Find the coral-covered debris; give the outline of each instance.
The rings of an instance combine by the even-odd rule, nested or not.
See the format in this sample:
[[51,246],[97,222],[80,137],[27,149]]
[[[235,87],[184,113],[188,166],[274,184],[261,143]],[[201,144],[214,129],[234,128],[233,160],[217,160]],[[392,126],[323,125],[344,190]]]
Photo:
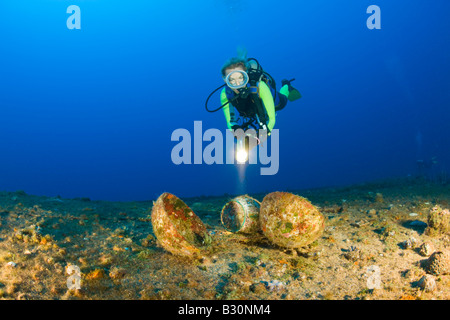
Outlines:
[[260,205],[261,205],[259,201],[247,195],[245,195],[236,197],[231,200],[222,208],[221,215],[221,222],[226,229],[232,232],[236,232],[250,234],[260,231],[260,224],[259,219]]
[[428,226],[425,231],[425,234],[432,236],[438,236],[442,234],[449,233],[450,231],[450,212],[448,209],[444,209],[437,205],[430,210],[428,218]]
[[163,248],[175,255],[190,257],[197,257],[201,256],[201,248],[210,243],[210,237],[207,231],[206,227],[197,215],[180,199],[174,195],[169,193],[163,193],[156,201],[152,209],[151,219],[154,233],[158,241]]
[[443,275],[450,274],[450,256],[449,252],[445,251],[437,251],[439,252],[435,252],[426,260],[425,265],[425,269],[427,273],[434,275]]
[[260,216],[261,227],[264,234],[270,241],[280,246],[290,248],[301,248],[311,243],[320,237],[324,230],[324,217],[315,206],[310,203],[307,199],[287,192],[272,192],[264,197],[261,205]]

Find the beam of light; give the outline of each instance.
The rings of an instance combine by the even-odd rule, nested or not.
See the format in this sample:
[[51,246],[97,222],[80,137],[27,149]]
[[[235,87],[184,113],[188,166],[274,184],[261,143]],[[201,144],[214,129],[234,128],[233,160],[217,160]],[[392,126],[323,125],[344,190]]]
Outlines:
[[249,156],[247,151],[245,147],[245,144],[243,140],[240,140],[237,146],[236,157],[238,173],[239,177],[238,186],[238,194],[242,194],[245,193],[246,187],[246,181],[245,172],[246,172],[248,156]]
[[237,183],[237,193],[240,194],[245,194],[246,192],[246,171],[247,165],[246,163],[242,163],[238,165],[237,164],[238,175],[239,179]]

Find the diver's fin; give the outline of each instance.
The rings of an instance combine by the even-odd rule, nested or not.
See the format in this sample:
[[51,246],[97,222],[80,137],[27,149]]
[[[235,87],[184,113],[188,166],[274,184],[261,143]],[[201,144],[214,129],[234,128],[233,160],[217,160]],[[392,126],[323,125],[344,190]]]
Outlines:
[[291,82],[295,80],[295,78],[290,80],[283,79],[282,82],[282,86],[287,85],[288,90],[288,94],[287,97],[290,102],[300,99],[302,96],[298,90],[294,88],[291,84]]
[[292,91],[291,89],[288,96],[288,100],[292,102],[293,101],[300,99],[302,96],[298,90],[294,88],[292,88]]

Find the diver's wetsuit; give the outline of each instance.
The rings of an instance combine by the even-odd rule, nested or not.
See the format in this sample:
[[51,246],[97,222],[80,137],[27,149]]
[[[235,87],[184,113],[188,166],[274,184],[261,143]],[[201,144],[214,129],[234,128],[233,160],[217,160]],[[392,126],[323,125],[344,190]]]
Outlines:
[[231,103],[227,102],[237,95],[234,91],[227,87],[223,88],[221,94],[221,102],[224,106],[223,109],[228,129],[232,130],[233,125],[237,125],[238,116],[235,111],[238,110],[240,116],[252,117],[257,113],[260,119],[266,119],[265,123],[269,132],[272,130],[275,124],[275,112],[284,108],[287,103],[287,97],[281,93],[277,93],[263,81],[258,82],[258,92],[257,96],[261,99],[265,114],[258,114],[256,105],[251,100],[255,94],[250,93],[248,99],[238,98]]

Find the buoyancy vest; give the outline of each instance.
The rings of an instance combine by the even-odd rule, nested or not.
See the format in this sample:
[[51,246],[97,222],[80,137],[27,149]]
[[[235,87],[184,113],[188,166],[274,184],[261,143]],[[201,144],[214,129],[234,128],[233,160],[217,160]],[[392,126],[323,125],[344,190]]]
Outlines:
[[268,116],[264,106],[263,102],[259,96],[258,86],[259,81],[256,86],[247,85],[248,90],[250,91],[248,95],[244,96],[237,94],[229,87],[225,87],[226,97],[237,110],[242,117],[252,118],[256,118],[258,115],[259,122],[266,123],[268,119]]

